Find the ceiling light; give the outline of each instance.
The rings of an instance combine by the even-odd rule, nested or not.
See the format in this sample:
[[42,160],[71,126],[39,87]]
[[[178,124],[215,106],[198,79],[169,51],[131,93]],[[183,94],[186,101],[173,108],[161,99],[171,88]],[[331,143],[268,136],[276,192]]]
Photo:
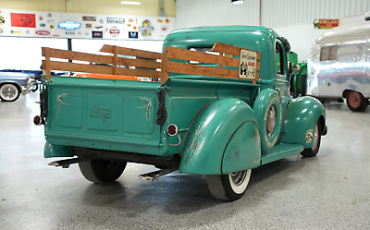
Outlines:
[[238,5],[243,3],[245,1],[243,0],[231,0],[231,1],[234,5]]
[[140,2],[136,2],[126,1],[122,1],[121,4],[132,5],[139,5],[142,3]]

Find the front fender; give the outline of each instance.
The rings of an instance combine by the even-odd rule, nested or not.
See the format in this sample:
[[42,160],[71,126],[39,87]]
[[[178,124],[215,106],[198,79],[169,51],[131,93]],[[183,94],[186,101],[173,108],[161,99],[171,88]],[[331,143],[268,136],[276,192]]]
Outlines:
[[317,121],[320,120],[321,129],[321,133],[325,134],[326,130],[326,115],[325,110],[322,104],[316,99],[312,97],[301,97],[296,99],[293,99],[288,108],[288,110],[284,124],[281,141],[283,143],[302,144],[306,148],[310,148],[314,145],[312,139],[310,139],[308,134],[313,131],[314,128]]
[[190,128],[185,138],[181,151],[180,172],[184,173],[201,174],[205,175],[230,173],[257,167],[260,165],[261,149],[261,143],[255,115],[252,109],[247,103],[235,98],[225,98],[208,105],[196,118]]

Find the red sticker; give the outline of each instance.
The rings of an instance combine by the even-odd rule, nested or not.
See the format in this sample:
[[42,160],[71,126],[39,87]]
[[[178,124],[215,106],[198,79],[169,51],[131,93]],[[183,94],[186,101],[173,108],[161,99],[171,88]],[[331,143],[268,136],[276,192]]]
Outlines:
[[32,28],[36,28],[35,14],[27,14],[11,13],[11,26],[14,27],[23,27]]
[[38,35],[42,35],[45,36],[50,34],[50,32],[45,30],[40,30],[36,31],[37,36]]
[[255,65],[255,63],[249,62],[248,61],[248,66],[254,67]]

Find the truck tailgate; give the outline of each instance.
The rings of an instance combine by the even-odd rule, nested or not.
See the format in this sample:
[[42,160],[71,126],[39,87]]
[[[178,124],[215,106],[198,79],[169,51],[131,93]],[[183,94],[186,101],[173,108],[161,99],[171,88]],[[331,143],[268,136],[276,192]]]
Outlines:
[[156,93],[160,86],[158,83],[99,79],[85,79],[66,77],[53,77],[51,82],[48,86],[48,113],[45,126],[45,136],[48,142],[52,144],[66,145],[80,147],[150,154],[157,155],[160,136],[160,127],[156,123],[156,113],[159,105]]

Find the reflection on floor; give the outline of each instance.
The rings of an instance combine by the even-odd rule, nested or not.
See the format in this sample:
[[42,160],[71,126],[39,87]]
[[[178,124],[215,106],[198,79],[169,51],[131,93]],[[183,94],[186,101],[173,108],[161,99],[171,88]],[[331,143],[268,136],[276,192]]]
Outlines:
[[95,185],[84,179],[77,165],[73,165],[68,169],[57,168],[46,165],[51,159],[43,159],[43,127],[37,127],[32,124],[32,117],[39,113],[39,105],[33,102],[38,101],[38,93],[22,96],[16,102],[10,103],[0,102],[0,229],[8,230],[15,229],[242,229],[347,229],[351,227],[362,229],[370,228],[370,159],[369,155],[370,141],[370,106],[365,112],[359,113],[351,112],[345,104],[333,103],[324,103],[327,113],[328,135],[322,139],[321,149],[317,157],[305,159],[298,154],[253,170],[251,181],[246,194],[242,199],[231,203],[221,202],[212,198],[203,176],[189,175],[174,173],[163,177],[158,182],[144,181],[138,178],[139,174],[152,171],[155,167],[130,163],[125,172],[117,182],[105,185]]

